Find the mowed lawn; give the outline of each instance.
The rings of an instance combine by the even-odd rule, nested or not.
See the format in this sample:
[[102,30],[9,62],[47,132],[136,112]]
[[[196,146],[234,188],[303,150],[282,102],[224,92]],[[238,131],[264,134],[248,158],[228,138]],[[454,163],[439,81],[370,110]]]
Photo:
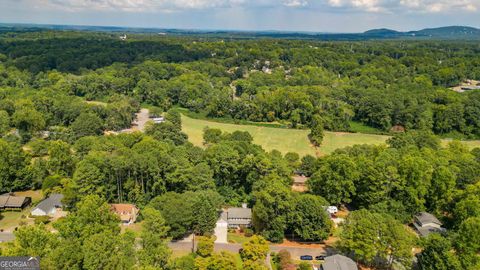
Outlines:
[[[194,145],[203,146],[203,131],[205,127],[216,128],[230,133],[238,130],[243,131],[247,131],[254,137],[254,143],[262,146],[265,150],[270,151],[276,149],[284,154],[288,152],[295,152],[302,156],[309,154],[315,156],[321,156],[332,152],[337,149],[360,144],[372,144],[377,145],[385,143],[389,136],[381,135],[358,133],[332,132],[325,132],[325,136],[322,145],[317,148],[310,144],[308,137],[309,130],[302,130],[282,128],[265,127],[250,125],[241,125],[222,123],[211,121],[195,119],[182,115],[182,130],[188,135],[189,139]],[[480,140],[473,141],[461,141],[470,149],[480,146]],[[444,139],[441,144],[445,146],[452,140]]]
[[203,131],[205,127],[216,128],[230,133],[238,130],[243,131],[247,131],[254,137],[254,143],[262,146],[265,150],[270,151],[275,149],[283,153],[291,152],[295,152],[302,156],[309,154],[315,156],[319,156],[331,153],[336,149],[357,144],[383,144],[388,138],[388,136],[377,135],[356,133],[325,132],[325,137],[321,147],[317,148],[311,145],[308,139],[309,130],[303,130],[280,128],[276,128],[248,125],[241,125],[221,123],[210,121],[195,119],[182,115],[182,130],[188,135],[189,139],[194,145],[203,146]]

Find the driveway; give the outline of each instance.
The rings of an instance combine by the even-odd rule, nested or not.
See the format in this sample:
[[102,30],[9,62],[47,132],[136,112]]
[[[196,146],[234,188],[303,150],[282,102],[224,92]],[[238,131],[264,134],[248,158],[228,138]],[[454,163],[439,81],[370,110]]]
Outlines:
[[145,108],[143,108],[137,113],[136,114],[136,118],[129,129],[125,129],[120,132],[125,133],[129,133],[133,132],[138,131],[144,132],[146,123],[150,120],[149,117],[149,110]]

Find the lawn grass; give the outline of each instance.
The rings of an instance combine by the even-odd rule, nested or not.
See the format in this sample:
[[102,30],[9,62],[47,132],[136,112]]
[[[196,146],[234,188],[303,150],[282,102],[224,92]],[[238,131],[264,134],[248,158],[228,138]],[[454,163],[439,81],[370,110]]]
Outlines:
[[[248,131],[253,137],[254,143],[262,146],[266,151],[277,150],[284,154],[288,152],[295,152],[302,156],[308,155],[321,156],[331,153],[337,149],[360,144],[380,145],[385,143],[390,136],[385,135],[371,134],[376,130],[369,130],[369,134],[365,133],[329,132],[325,132],[323,143],[320,147],[313,147],[308,139],[309,130],[292,129],[284,128],[236,124],[215,122],[202,119],[195,119],[182,114],[182,129],[188,136],[190,142],[197,146],[203,147],[203,131],[205,127],[216,128],[226,132],[233,132],[237,130],[244,131]],[[480,146],[480,139],[473,141],[460,141],[470,149]],[[360,124],[355,127],[359,130],[369,128]],[[450,140],[444,139],[442,143],[445,147]]]
[[[32,223],[33,221],[26,218],[29,214],[30,208],[28,208],[21,211],[4,211],[1,213],[0,224],[0,230],[12,232],[15,228],[20,226],[20,222]],[[21,218],[23,214],[24,218]]]
[[244,235],[236,233],[228,232],[227,238],[229,243],[235,243],[242,244],[246,242],[250,239],[249,237],[245,237]]
[[[43,199],[43,193],[39,190],[28,190],[26,191],[20,191],[14,192],[14,196],[24,196],[32,198],[32,204],[21,211],[7,210],[0,213],[1,217],[0,218],[0,230],[9,231],[13,231],[17,227],[19,227],[22,221],[28,224],[33,224],[34,220],[29,218],[28,217],[32,209],[33,205],[35,205]],[[24,216],[24,218],[21,217]]]
[[194,119],[182,114],[182,130],[189,136],[189,140],[195,145],[199,146],[203,146],[203,131],[205,127],[216,128],[228,132],[233,132],[237,130],[243,131],[247,131],[254,137],[254,143],[262,146],[266,151],[277,150],[284,154],[288,152],[295,152],[302,156],[308,155],[319,156],[331,153],[336,149],[357,144],[383,144],[389,136],[357,133],[325,132],[324,143],[318,148],[312,146],[308,138],[309,130],[304,130],[246,125],[240,125],[216,122],[199,119]]

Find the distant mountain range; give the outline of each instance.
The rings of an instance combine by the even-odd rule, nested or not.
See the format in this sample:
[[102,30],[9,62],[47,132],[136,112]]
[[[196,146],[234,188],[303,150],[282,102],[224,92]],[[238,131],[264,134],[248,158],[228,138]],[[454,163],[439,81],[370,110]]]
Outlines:
[[464,26],[446,26],[448,27],[430,28],[417,31],[401,32],[389,29],[375,29],[367,31],[361,34],[365,36],[384,38],[394,38],[411,37],[424,38],[447,39],[480,39],[480,29]]
[[423,30],[403,32],[385,28],[368,30],[362,33],[327,33],[283,31],[253,31],[231,30],[200,30],[178,29],[146,28],[115,27],[113,26],[87,26],[65,25],[16,24],[4,24],[0,23],[0,32],[17,31],[33,31],[56,30],[90,31],[101,32],[130,33],[139,33],[164,35],[185,36],[211,37],[222,38],[244,39],[255,38],[277,38],[300,39],[327,40],[363,40],[386,39],[435,39],[440,40],[444,39],[453,40],[480,40],[480,29],[466,26],[451,26],[423,29]]

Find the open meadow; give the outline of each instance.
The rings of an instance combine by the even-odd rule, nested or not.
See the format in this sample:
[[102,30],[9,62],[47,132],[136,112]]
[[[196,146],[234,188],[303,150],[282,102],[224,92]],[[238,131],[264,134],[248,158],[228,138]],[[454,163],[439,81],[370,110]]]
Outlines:
[[[334,132],[325,132],[325,136],[322,145],[316,149],[309,141],[307,136],[310,130],[304,130],[247,125],[230,124],[191,118],[182,114],[182,129],[188,136],[190,142],[197,146],[203,146],[203,131],[205,127],[216,128],[230,133],[238,130],[243,131],[247,131],[254,137],[254,143],[262,146],[265,150],[270,151],[276,149],[284,154],[288,152],[295,152],[302,156],[308,155],[321,156],[332,152],[337,149],[360,144],[372,144],[379,145],[385,143],[389,136],[385,135],[381,135],[358,133]],[[466,141],[462,142],[470,148],[480,147],[480,141]],[[450,140],[444,139],[441,144],[446,145]]]
[[309,130],[305,130],[265,127],[261,126],[229,124],[190,118],[182,114],[182,130],[189,136],[189,140],[195,145],[202,146],[203,138],[202,139],[204,127],[216,128],[228,132],[233,132],[237,130],[247,131],[254,137],[254,143],[261,145],[265,150],[270,151],[275,149],[283,153],[291,152],[295,152],[302,156],[309,154],[315,156],[319,156],[331,153],[336,149],[357,144],[383,144],[388,138],[388,136],[357,133],[329,132],[325,132],[325,136],[324,141],[321,147],[316,148],[309,142],[308,137]]

